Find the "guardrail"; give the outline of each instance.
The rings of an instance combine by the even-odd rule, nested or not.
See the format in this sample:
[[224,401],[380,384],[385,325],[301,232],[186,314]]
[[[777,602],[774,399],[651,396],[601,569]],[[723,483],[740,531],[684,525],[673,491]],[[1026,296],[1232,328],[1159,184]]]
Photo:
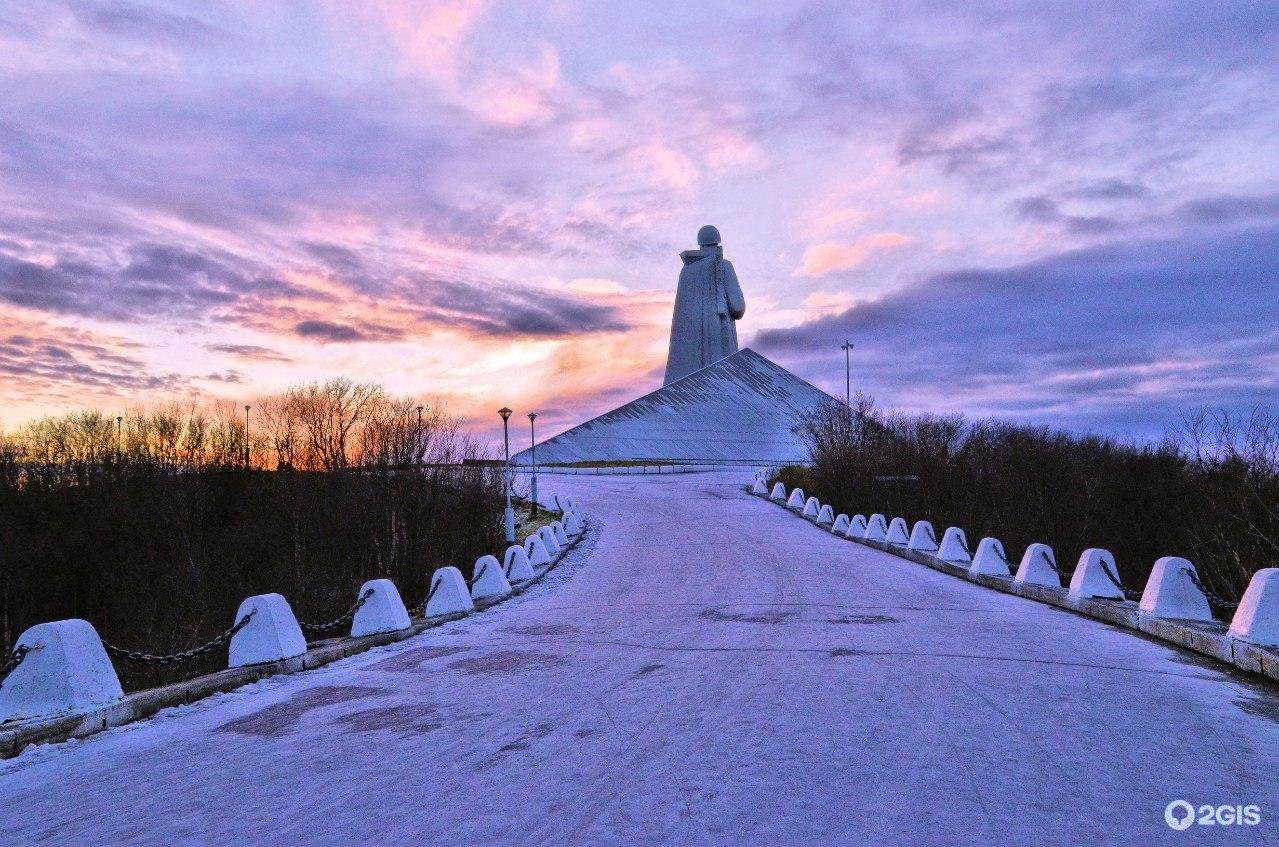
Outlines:
[[[511,545],[501,563],[491,554],[477,559],[469,584],[454,566],[435,570],[426,598],[408,609],[391,579],[371,579],[358,588],[354,604],[338,618],[317,625],[298,621],[286,599],[278,594],[255,595],[242,602],[231,627],[208,642],[174,655],[156,655],[106,644],[89,621],[74,619],[38,624],[21,633],[10,656],[0,662],[0,759],[15,756],[29,744],[78,738],[148,717],[161,709],[190,702],[274,675],[300,672],[383,645],[407,639],[423,631],[497,605],[524,592],[556,567],[588,535],[589,522],[575,502],[560,499],[564,517],[540,528],[526,542],[536,550],[531,560],[524,545]],[[111,659],[152,664],[179,664],[224,646],[228,649],[228,670],[154,689],[124,694]],[[319,635],[349,626],[348,635],[309,643],[304,633]]]
[[[939,543],[929,521],[916,521],[910,533],[905,518],[839,514],[830,525],[825,523],[826,507],[813,505],[800,489],[788,494],[780,481],[770,491],[763,476],[757,476],[746,490],[803,517],[837,537],[878,549],[990,588],[1042,602],[1146,634],[1256,674],[1279,680],[1279,566],[1255,572],[1244,595],[1237,604],[1206,590],[1192,562],[1172,555],[1158,559],[1144,588],[1138,591],[1123,584],[1112,554],[1098,547],[1085,550],[1073,570],[1059,565],[1050,546],[1040,543],[1030,544],[1017,564],[1010,562],[999,539],[986,537],[972,553],[962,528],[949,526]],[[1219,623],[1213,615],[1213,608],[1232,613],[1230,624]]]

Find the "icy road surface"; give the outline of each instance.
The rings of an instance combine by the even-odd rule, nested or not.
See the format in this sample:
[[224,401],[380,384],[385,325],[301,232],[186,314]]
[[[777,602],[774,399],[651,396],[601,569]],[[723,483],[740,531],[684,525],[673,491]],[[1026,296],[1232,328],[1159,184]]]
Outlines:
[[[1072,614],[986,589],[836,538],[741,490],[748,473],[543,479],[543,488],[579,497],[602,529],[537,591],[479,616],[314,672],[268,681],[81,742],[36,749],[0,766],[0,845],[305,845],[818,844],[1126,845],[1279,843],[1279,702],[1274,689],[1148,640]],[[1259,804],[1263,821],[1257,826],[1196,826],[1178,833],[1164,823],[1164,808],[1174,798],[1200,804]]]

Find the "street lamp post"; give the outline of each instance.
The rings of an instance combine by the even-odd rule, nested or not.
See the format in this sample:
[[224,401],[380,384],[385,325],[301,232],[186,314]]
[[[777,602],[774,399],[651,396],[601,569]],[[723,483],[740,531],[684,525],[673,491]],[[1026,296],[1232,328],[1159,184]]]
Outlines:
[[504,523],[506,542],[513,545],[515,539],[515,528],[514,513],[511,502],[510,454],[509,447],[509,419],[514,410],[504,407],[498,411],[503,421],[505,461],[503,475],[505,502]]
[[845,352],[846,360],[846,406],[851,410],[851,392],[850,388],[851,384],[850,369],[850,351],[855,347],[852,343],[846,340],[840,348]]
[[537,412],[529,412],[528,416],[530,423],[530,442],[531,462],[532,466],[531,479],[532,515],[536,519],[539,502],[538,498],[537,477],[537,469],[535,445],[536,446],[534,422],[537,416]]
[[244,445],[244,460],[246,470],[250,467],[249,426],[249,419],[250,405],[246,404],[244,408],[245,412]]

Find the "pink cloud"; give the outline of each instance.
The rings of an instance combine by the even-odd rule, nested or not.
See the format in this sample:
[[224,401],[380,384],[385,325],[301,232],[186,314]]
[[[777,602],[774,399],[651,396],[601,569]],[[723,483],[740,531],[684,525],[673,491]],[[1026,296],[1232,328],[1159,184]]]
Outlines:
[[873,252],[897,248],[911,243],[915,240],[909,236],[894,232],[881,232],[865,236],[852,243],[841,243],[829,242],[813,245],[806,249],[797,275],[816,277],[839,271],[851,270],[863,264]]

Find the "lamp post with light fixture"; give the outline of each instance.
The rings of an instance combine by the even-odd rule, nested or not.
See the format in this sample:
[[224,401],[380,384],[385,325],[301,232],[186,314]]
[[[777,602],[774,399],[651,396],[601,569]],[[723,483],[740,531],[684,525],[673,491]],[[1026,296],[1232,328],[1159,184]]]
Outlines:
[[536,449],[534,422],[537,416],[537,412],[529,412],[528,416],[530,423],[530,427],[531,477],[532,516],[536,518],[539,503],[538,499],[537,476]]
[[515,539],[515,526],[514,513],[511,502],[511,485],[509,439],[509,419],[514,410],[504,407],[497,412],[502,417],[504,433],[504,446],[505,462],[503,470],[503,478],[505,501],[504,523],[506,542],[513,545]]

